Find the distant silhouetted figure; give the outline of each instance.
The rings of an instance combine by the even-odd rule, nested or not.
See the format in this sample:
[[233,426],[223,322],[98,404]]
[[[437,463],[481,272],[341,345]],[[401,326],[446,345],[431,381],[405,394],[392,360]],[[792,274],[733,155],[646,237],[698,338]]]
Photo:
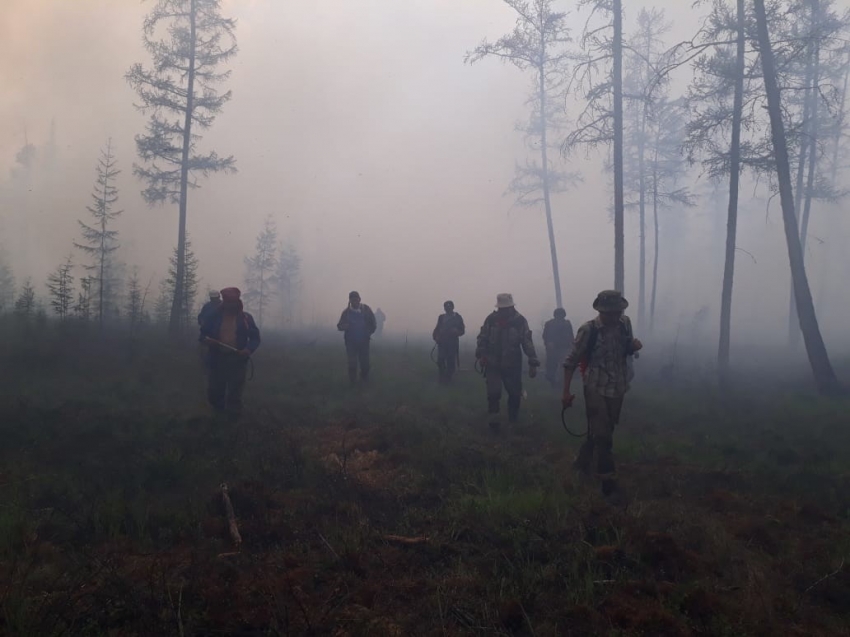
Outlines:
[[439,316],[432,336],[437,345],[438,356],[437,363],[439,374],[439,380],[444,383],[450,382],[456,369],[459,353],[459,338],[465,334],[465,326],[462,316],[454,311],[455,307],[453,301],[445,301],[444,306],[445,313]]
[[386,316],[379,306],[374,314],[376,323],[376,335],[381,336],[383,331],[385,320],[386,322]]
[[543,333],[543,340],[546,353],[545,367],[547,380],[555,388],[559,380],[558,371],[562,365],[573,344],[574,336],[572,324],[566,319],[566,312],[563,308],[559,308],[554,311],[554,318],[545,323]]
[[363,381],[368,380],[370,369],[370,340],[377,328],[375,315],[368,305],[362,303],[358,292],[352,291],[349,295],[349,305],[342,313],[337,326],[338,330],[344,332],[344,337],[348,361],[348,372],[350,381],[353,385],[357,379],[358,364],[360,369],[360,376]]
[[619,291],[607,290],[599,293],[592,306],[598,313],[598,317],[583,324],[578,330],[574,345],[564,364],[565,376],[562,402],[565,409],[571,407],[575,397],[571,394],[571,380],[576,367],[581,368],[588,426],[588,435],[574,464],[575,468],[585,474],[591,474],[594,451],[597,456],[597,472],[602,479],[603,494],[609,495],[617,491],[615,465],[612,451],[614,430],[619,420],[625,394],[628,390],[632,377],[630,357],[643,348],[640,341],[634,338],[630,319],[623,314],[629,304]]
[[209,300],[202,308],[197,318],[199,326],[203,326],[207,319],[219,309],[221,302],[219,290],[211,290],[209,293]]
[[210,347],[209,358],[208,399],[215,410],[237,416],[242,407],[242,396],[247,376],[248,359],[260,345],[260,332],[251,314],[244,312],[240,290],[236,288],[226,288],[221,291],[221,302],[219,308],[207,318],[200,330],[200,340]]
[[529,369],[529,377],[534,378],[540,365],[532,340],[532,334],[527,321],[515,308],[512,294],[503,293],[497,296],[497,309],[486,318],[477,340],[476,358],[485,372],[490,426],[494,429],[499,427],[498,415],[500,410],[501,391],[503,385],[508,395],[508,414],[509,422],[517,422],[522,396],[522,358],[523,352],[528,357]]

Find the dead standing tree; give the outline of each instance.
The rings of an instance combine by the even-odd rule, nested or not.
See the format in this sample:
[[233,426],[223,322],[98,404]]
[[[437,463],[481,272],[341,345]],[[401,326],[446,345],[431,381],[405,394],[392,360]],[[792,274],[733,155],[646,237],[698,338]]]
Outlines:
[[195,175],[207,176],[216,172],[235,172],[235,160],[232,156],[220,157],[214,152],[199,154],[195,147],[200,138],[198,131],[208,129],[231,97],[230,90],[220,94],[214,87],[229,77],[230,71],[219,72],[218,68],[236,54],[235,21],[221,16],[221,0],[159,0],[146,18],[143,31],[144,44],[152,58],[153,66],[149,70],[136,63],[125,76],[140,98],[139,110],[150,113],[146,134],[136,136],[137,152],[144,165],[134,165],[134,173],[148,185],[142,193],[149,206],[168,202],[179,205],[176,275],[168,329],[172,335],[180,334],[183,323],[181,316],[184,299],[188,189],[198,187]]
[[821,393],[832,393],[838,390],[839,384],[833,369],[820,331],[806,274],[797,220],[788,151],[782,112],[781,96],[777,79],[776,66],[768,28],[765,0],[753,0],[754,4],[758,36],[775,156],[777,176],[793,285],[801,330],[816,384]]
[[737,246],[737,224],[741,175],[743,167],[760,154],[753,141],[741,139],[745,123],[748,131],[760,131],[761,93],[761,80],[758,63],[748,60],[748,53],[755,58],[757,52],[748,50],[749,37],[745,0],[737,0],[733,10],[725,0],[715,0],[699,36],[699,44],[690,44],[699,54],[694,63],[694,78],[690,86],[688,99],[691,118],[687,127],[686,147],[691,164],[699,160],[710,178],[718,180],[728,176],[727,227],[721,301],[720,332],[718,350],[718,372],[721,383],[727,381],[730,358],[731,322],[735,261]]
[[647,141],[646,178],[647,197],[651,202],[653,217],[654,254],[649,309],[649,328],[651,332],[654,327],[658,280],[660,245],[660,232],[659,211],[669,209],[675,205],[683,208],[695,206],[693,194],[687,186],[679,186],[679,182],[686,174],[688,167],[682,160],[682,149],[686,126],[684,121],[686,109],[685,99],[674,100],[660,99],[654,105],[654,117]]
[[[636,205],[638,209],[639,224],[638,305],[638,329],[644,330],[646,315],[646,224],[647,203],[650,198],[652,178],[651,174],[653,141],[659,142],[659,104],[665,101],[669,92],[669,77],[660,72],[666,63],[667,54],[662,37],[672,28],[672,23],[666,20],[664,11],[641,9],[638,15],[637,26],[630,45],[625,47],[624,107],[624,189],[637,197],[637,201],[624,195],[630,207]],[[654,151],[665,151],[656,142]]]
[[540,151],[540,163],[534,160],[527,161],[525,166],[517,166],[516,175],[508,190],[517,196],[517,203],[526,206],[544,206],[547,224],[556,305],[559,309],[563,304],[551,202],[551,193],[564,192],[580,178],[577,173],[566,173],[553,168],[548,154],[550,149],[558,147],[549,140],[565,127],[565,89],[572,57],[567,48],[571,42],[567,20],[567,14],[554,9],[555,0],[503,0],[518,16],[513,32],[492,43],[485,41],[466,55],[465,61],[471,64],[488,57],[495,57],[533,74],[533,89],[528,102],[532,109],[528,123],[517,127],[525,134],[531,145]]
[[[562,147],[567,153],[579,145],[592,150],[601,145],[612,145],[613,154],[614,192],[614,288],[624,292],[625,273],[624,240],[624,158],[623,122],[624,118],[623,99],[623,49],[622,0],[580,0],[580,6],[590,6],[592,11],[584,30],[581,42],[585,55],[583,60],[576,65],[573,76],[576,82],[576,89],[587,104],[577,121],[576,128],[567,138]],[[598,27],[591,28],[591,22],[598,12],[610,15],[610,21]],[[599,74],[607,74],[607,68],[610,63],[610,75],[598,81]]]

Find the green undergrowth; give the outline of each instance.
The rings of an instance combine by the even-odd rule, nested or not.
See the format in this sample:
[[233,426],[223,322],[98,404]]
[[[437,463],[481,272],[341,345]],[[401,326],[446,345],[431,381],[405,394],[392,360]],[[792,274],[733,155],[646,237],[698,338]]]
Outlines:
[[[802,384],[738,382],[734,391],[721,392],[702,372],[664,380],[647,362],[626,402],[615,445],[626,500],[612,504],[601,497],[597,483],[575,477],[569,467],[579,442],[561,429],[559,395],[541,379],[527,381],[521,423],[492,432],[487,423],[483,382],[465,359],[452,387],[439,387],[427,348],[377,340],[373,348],[374,374],[369,386],[348,387],[343,349],[336,334],[270,336],[255,357],[254,377],[246,389],[246,411],[238,423],[210,414],[204,401],[204,373],[195,342],[170,343],[151,330],[133,335],[51,325],[39,334],[26,332],[0,346],[0,486],[0,631],[6,634],[318,634],[358,635],[503,634],[550,635],[842,635],[850,606],[850,494],[848,400],[819,398]],[[219,491],[227,482],[244,543],[236,552],[227,529]],[[572,429],[582,428],[581,404],[566,416]]]

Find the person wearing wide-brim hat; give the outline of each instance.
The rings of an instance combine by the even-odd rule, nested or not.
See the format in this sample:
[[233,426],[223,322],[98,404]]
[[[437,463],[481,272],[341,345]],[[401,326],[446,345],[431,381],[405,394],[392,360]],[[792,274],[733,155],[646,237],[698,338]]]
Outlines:
[[482,327],[477,340],[476,357],[481,368],[485,370],[488,405],[491,428],[498,429],[499,423],[498,415],[500,410],[501,392],[503,385],[508,395],[508,414],[509,422],[517,422],[522,396],[522,358],[523,352],[528,357],[529,375],[533,379],[540,365],[532,339],[532,334],[527,321],[516,309],[512,295],[507,293],[497,295],[496,310],[487,317]]
[[613,435],[631,379],[631,357],[643,347],[641,342],[633,336],[631,321],[624,313],[629,304],[620,291],[606,290],[598,294],[593,304],[598,316],[582,325],[578,330],[573,348],[564,363],[563,407],[570,408],[575,397],[571,394],[571,380],[576,368],[581,368],[588,424],[588,435],[574,464],[575,468],[585,474],[591,474],[594,451],[597,459],[597,472],[602,479],[603,494],[609,495],[617,490],[615,465],[613,455]]

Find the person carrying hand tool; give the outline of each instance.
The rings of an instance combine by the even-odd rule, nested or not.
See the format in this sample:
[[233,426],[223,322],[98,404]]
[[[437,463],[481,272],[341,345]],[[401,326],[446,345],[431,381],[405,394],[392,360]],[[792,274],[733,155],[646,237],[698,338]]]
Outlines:
[[477,339],[476,358],[479,366],[486,371],[486,382],[490,427],[497,430],[500,426],[498,414],[500,410],[501,392],[503,385],[508,395],[508,418],[511,423],[517,422],[522,396],[522,353],[528,357],[529,377],[534,378],[540,365],[532,339],[532,334],[527,321],[515,308],[512,294],[498,294],[496,310],[487,317]]
[[238,416],[242,408],[242,396],[247,376],[248,360],[260,345],[260,332],[251,314],[244,312],[240,289],[233,287],[221,290],[221,303],[218,309],[208,317],[201,328],[199,340],[209,346],[209,354],[208,401],[216,411]]
[[629,304],[619,291],[607,290],[599,293],[593,304],[598,316],[582,325],[578,330],[574,344],[564,363],[564,384],[562,402],[564,409],[571,408],[575,397],[571,392],[571,382],[576,367],[581,368],[588,425],[588,435],[574,463],[574,468],[587,475],[591,475],[594,451],[597,457],[597,472],[601,478],[603,495],[610,495],[617,490],[616,474],[613,453],[613,432],[618,422],[625,394],[632,379],[632,358],[644,345],[633,337],[631,321],[624,313]]

